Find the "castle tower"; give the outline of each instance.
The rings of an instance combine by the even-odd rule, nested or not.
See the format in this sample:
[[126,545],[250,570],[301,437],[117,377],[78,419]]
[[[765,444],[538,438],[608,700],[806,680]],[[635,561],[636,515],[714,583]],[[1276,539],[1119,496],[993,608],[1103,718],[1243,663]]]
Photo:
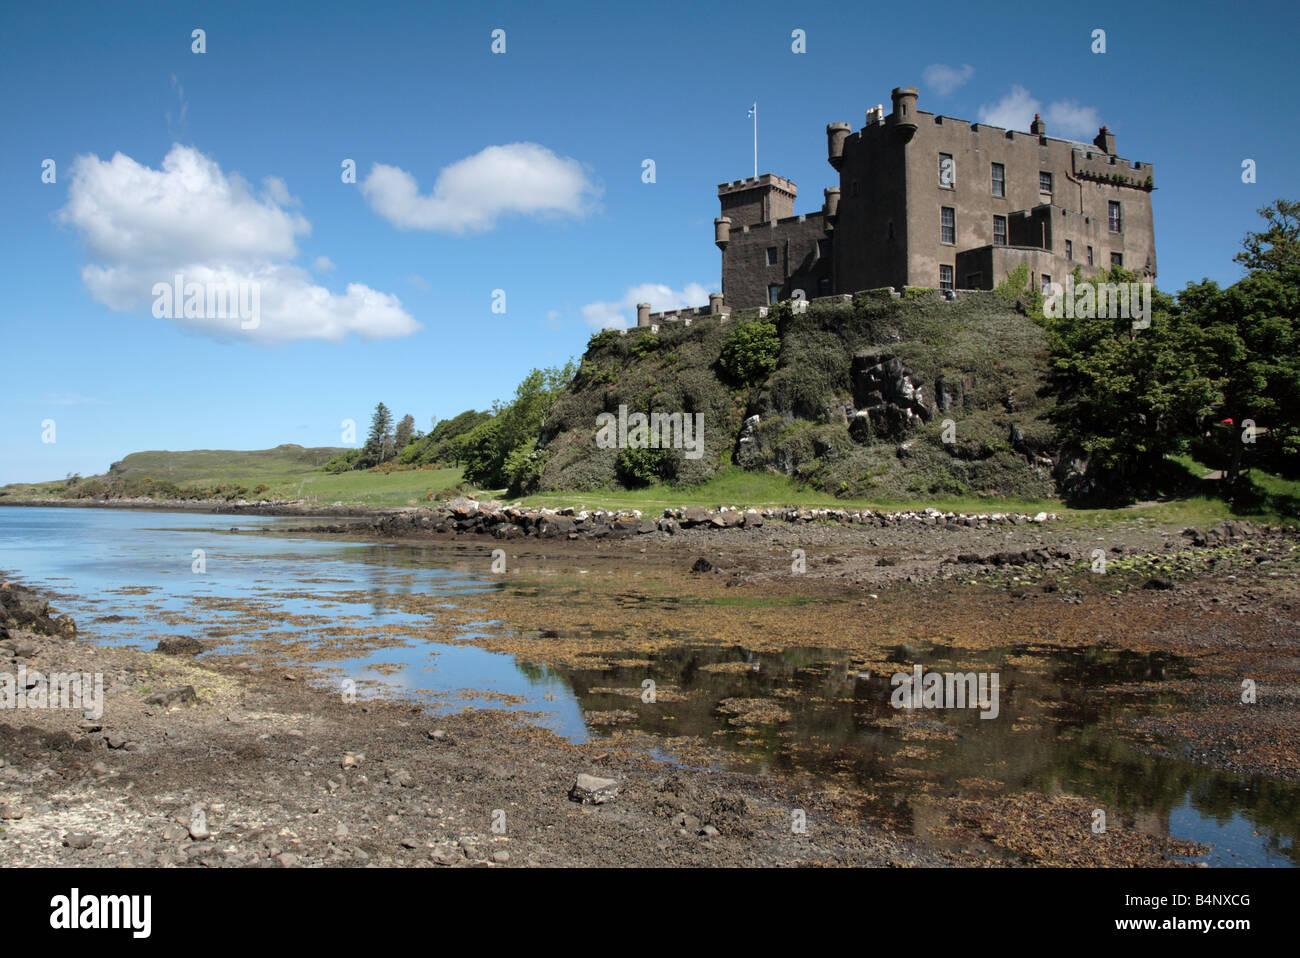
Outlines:
[[730,241],[731,218],[726,217],[719,217],[714,219],[715,233],[715,244],[721,250],[725,251]]
[[1108,127],[1104,125],[1100,127],[1099,132],[1093,143],[1107,154],[1113,156],[1116,154],[1116,139],[1114,134],[1109,132]]
[[824,189],[824,203],[823,210],[827,225],[828,230],[832,228],[836,218],[837,218],[841,195],[841,190],[837,187]]
[[851,131],[850,124],[842,122],[829,123],[826,128],[828,152],[828,161],[833,168],[838,171],[842,164],[844,143]]
[[891,92],[893,110],[891,121],[894,127],[906,140],[910,140],[917,130],[917,106],[919,91],[915,86],[894,88]]
[[797,187],[793,182],[773,174],[764,174],[759,177],[719,184],[718,191],[722,218],[730,220],[730,228],[736,230],[789,217],[794,214],[794,201],[797,195]]

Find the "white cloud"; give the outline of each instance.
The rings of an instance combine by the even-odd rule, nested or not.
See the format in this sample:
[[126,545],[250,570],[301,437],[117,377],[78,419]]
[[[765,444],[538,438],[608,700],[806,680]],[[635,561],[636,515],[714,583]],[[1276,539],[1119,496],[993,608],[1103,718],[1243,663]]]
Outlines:
[[313,263],[313,269],[318,272],[326,272],[334,270],[336,266],[328,256],[322,255],[316,258]]
[[931,91],[940,96],[948,96],[969,81],[975,73],[974,67],[968,64],[957,67],[944,64],[932,64],[924,69],[922,73],[925,92]]
[[407,281],[418,289],[425,292],[430,291],[432,287],[423,277],[418,274],[412,274],[407,277]]
[[[80,232],[90,260],[82,269],[82,280],[94,298],[119,313],[148,309],[154,301],[154,284],[171,283],[179,273],[186,283],[259,284],[260,322],[256,329],[241,329],[240,317],[175,317],[176,323],[210,335],[272,341],[307,339],[339,340],[352,333],[371,339],[407,335],[420,327],[396,297],[351,282],[342,295],[315,284],[307,271],[291,263],[298,253],[295,237],[310,233],[310,223],[292,208],[298,205],[281,179],[267,177],[259,194],[239,174],[224,174],[216,162],[192,147],[174,144],[159,169],[150,168],[119,152],[106,162],[93,155],[79,156],[73,165],[67,202],[58,216]],[[317,257],[317,269],[329,258]]]
[[1039,100],[1033,97],[1027,89],[1016,84],[1002,99],[991,105],[982,106],[979,111],[979,121],[1008,129],[1027,131],[1035,113],[1041,114],[1047,126],[1048,135],[1069,138],[1087,138],[1095,134],[1100,125],[1097,108],[1084,106],[1073,100],[1054,101],[1044,110]]
[[375,163],[360,187],[371,207],[393,225],[403,229],[435,230],[456,233],[491,230],[502,215],[582,216],[591,211],[602,191],[577,160],[559,156],[539,144],[521,142],[490,147],[441,169],[430,194],[422,195],[414,175],[398,167]]
[[1054,102],[1050,104],[1044,117],[1046,121],[1049,133],[1057,129],[1068,137],[1090,138],[1096,135],[1101,125],[1100,116],[1096,108],[1084,106],[1072,100]]
[[630,286],[620,300],[595,302],[582,306],[581,311],[584,320],[596,330],[611,328],[619,329],[636,326],[636,304],[644,302],[651,304],[651,310],[655,312],[708,305],[709,288],[699,283],[689,283],[680,291],[663,284],[650,283]]
[[994,104],[981,106],[978,114],[979,122],[1014,130],[1027,130],[1035,113],[1041,113],[1041,102],[1032,97],[1027,89],[1019,85],[1014,85],[1009,93]]

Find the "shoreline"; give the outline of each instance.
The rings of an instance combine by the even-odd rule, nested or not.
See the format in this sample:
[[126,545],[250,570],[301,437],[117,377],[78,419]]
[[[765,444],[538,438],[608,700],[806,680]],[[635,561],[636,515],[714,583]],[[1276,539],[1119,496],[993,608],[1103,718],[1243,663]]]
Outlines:
[[[1068,795],[967,791],[934,799],[941,822],[927,838],[864,819],[860,791],[787,773],[756,774],[738,769],[707,742],[693,744],[624,733],[578,745],[504,710],[487,708],[436,717],[404,699],[348,701],[315,685],[309,666],[282,666],[261,655],[187,657],[90,644],[52,618],[0,638],[0,672],[28,667],[104,673],[106,709],[98,724],[57,710],[0,713],[0,780],[6,785],[2,818],[15,803],[23,817],[0,820],[2,864],[268,865],[476,865],[899,866],[1179,864],[1187,844],[1115,825],[1105,846],[1068,833],[1087,803]],[[977,566],[950,561],[954,547],[977,549],[989,558],[1047,537],[1043,582],[1062,582],[1054,592],[1012,584],[1025,570],[980,563],[979,573],[1007,588],[979,599],[993,616],[1008,601],[1051,617],[1084,616],[1078,630],[1111,617],[1170,619],[1170,635],[1147,637],[1147,645],[1196,654],[1252,646],[1245,668],[1285,690],[1300,648],[1294,575],[1233,586],[1236,566],[1214,569],[1228,546],[1172,542],[1204,564],[1166,588],[1148,589],[1135,579],[1118,595],[1078,592],[1065,577],[1071,558],[1095,535],[1038,524],[948,531],[943,526],[874,526],[779,522],[745,534],[709,525],[620,539],[526,539],[507,543],[520,559],[600,561],[686,579],[720,595],[785,595],[824,598],[860,595],[887,617],[903,615],[944,628],[943,609],[977,607],[950,576]],[[1151,713],[1135,731],[1168,750],[1171,735],[1196,744],[1195,761],[1208,767],[1295,781],[1298,732],[1284,705],[1242,715],[1226,710],[1221,675],[1187,686],[1186,707],[1171,714]],[[1227,598],[1225,613],[1247,593],[1276,623],[1269,629],[1244,616],[1219,617],[1179,645],[1176,618]],[[1296,535],[1246,529],[1224,541],[1259,558],[1294,553]],[[581,805],[568,797],[579,773],[618,780],[619,796],[604,805]],[[407,532],[384,540],[454,548],[481,535]],[[1138,529],[1121,549],[1156,550],[1179,536],[1171,529]],[[811,545],[808,574],[793,578],[784,559],[793,543]],[[790,833],[791,810],[802,809],[816,828]],[[684,768],[652,757],[658,747],[689,757]],[[527,608],[506,605],[505,610],[529,636]],[[210,834],[196,839],[189,828],[199,810]],[[707,573],[687,572],[691,558],[709,556]],[[563,629],[566,615],[552,606],[545,621]],[[491,831],[495,812],[506,813],[506,834]],[[1261,586],[1275,586],[1270,605],[1260,606]]]

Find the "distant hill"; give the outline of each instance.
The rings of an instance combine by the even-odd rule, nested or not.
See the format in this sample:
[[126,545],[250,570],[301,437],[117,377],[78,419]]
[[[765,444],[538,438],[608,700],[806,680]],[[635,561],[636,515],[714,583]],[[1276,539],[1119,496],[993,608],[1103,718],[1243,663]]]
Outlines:
[[179,484],[190,483],[213,485],[256,477],[265,482],[296,476],[306,471],[320,468],[327,460],[349,450],[336,447],[304,447],[294,444],[283,444],[271,449],[259,450],[223,450],[145,451],[133,453],[110,466],[107,478],[127,481],[148,478]]
[[[542,490],[586,490],[658,480],[699,483],[732,464],[754,471],[783,473],[812,488],[841,497],[911,498],[915,496],[988,494],[1028,498],[1049,497],[1055,492],[1050,458],[1060,454],[1050,416],[1055,405],[1042,391],[1047,359],[1045,331],[1029,315],[994,292],[960,292],[952,302],[933,290],[907,289],[898,297],[888,290],[860,292],[849,301],[827,298],[814,301],[799,315],[786,303],[773,307],[762,321],[755,310],[738,311],[724,324],[711,317],[626,331],[609,331],[593,337],[575,379],[551,409],[541,440],[547,457],[536,486]],[[692,459],[677,449],[655,455],[597,447],[597,416],[617,413],[621,404],[630,412],[703,413],[706,437],[703,457]],[[780,338],[776,367],[743,385],[729,377],[723,352],[741,324],[758,321],[773,323]]]

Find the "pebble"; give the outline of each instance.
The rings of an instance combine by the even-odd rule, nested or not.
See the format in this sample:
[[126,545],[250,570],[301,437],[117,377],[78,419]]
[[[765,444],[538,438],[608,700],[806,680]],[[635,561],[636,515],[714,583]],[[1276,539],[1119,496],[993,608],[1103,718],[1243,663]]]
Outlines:
[[454,865],[459,861],[463,860],[464,856],[462,852],[454,848],[446,846],[441,846],[434,849],[430,854],[430,860],[439,865],[448,866]]
[[62,843],[64,846],[74,849],[86,849],[91,847],[94,840],[92,836],[82,833],[77,833],[69,832],[64,837]]

